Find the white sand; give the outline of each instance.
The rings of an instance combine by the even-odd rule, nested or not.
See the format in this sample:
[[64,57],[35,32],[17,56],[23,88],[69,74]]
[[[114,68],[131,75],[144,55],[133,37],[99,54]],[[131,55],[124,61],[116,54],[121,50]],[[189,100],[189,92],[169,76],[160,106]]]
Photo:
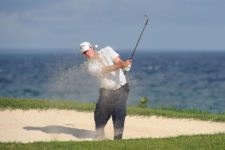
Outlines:
[[[53,141],[51,140],[63,141],[74,140],[72,141],[88,140],[92,140],[93,138],[95,126],[94,124],[93,113],[81,112],[74,111],[70,110],[59,110],[53,109],[51,110],[8,110],[0,111],[0,142],[23,142],[46,141]],[[158,137],[168,137],[182,135],[207,134],[221,133],[225,133],[225,123],[214,122],[189,119],[174,119],[154,116],[150,117],[134,116],[127,116],[126,118],[124,134],[123,138],[126,139],[135,138]],[[105,129],[106,134],[106,138],[113,139],[113,128],[111,118]]]

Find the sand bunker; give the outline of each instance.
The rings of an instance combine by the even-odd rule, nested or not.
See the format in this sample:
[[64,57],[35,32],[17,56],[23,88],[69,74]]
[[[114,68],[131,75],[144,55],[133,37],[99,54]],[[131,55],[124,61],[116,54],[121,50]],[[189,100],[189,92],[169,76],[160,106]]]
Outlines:
[[[8,110],[0,111],[0,142],[22,142],[47,141],[70,141],[93,140],[95,127],[94,122],[94,118],[93,113],[83,112],[79,112],[71,110],[60,110],[53,109],[49,110]],[[214,122],[189,119],[175,119],[160,117],[153,116],[149,117],[137,116],[127,116],[125,124],[124,136],[122,137],[125,139],[137,138],[158,137],[169,137],[183,135],[206,134],[225,133],[225,123]],[[108,139],[113,139],[113,128],[111,118],[105,129],[106,137]]]

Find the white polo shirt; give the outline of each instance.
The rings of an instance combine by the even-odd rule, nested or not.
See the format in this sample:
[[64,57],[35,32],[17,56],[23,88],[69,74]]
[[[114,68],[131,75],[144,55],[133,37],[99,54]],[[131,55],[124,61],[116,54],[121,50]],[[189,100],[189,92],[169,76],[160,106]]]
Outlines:
[[108,73],[102,73],[102,68],[105,66],[109,66],[114,64],[113,60],[120,55],[114,51],[111,47],[106,47],[104,48],[103,48],[98,51],[99,57],[98,59],[92,59],[88,61],[88,72],[92,75],[96,77],[100,80],[100,86],[101,88],[110,89],[114,90],[119,88],[125,84],[127,83],[126,78],[121,68],[115,71]]

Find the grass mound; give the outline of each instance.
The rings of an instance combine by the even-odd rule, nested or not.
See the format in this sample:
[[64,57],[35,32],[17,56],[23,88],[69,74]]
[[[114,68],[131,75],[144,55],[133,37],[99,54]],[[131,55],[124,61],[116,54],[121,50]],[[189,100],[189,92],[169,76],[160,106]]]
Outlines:
[[[64,109],[82,111],[86,111],[93,112],[95,108],[95,104],[93,103],[86,103],[73,100],[49,100],[31,99],[27,99],[7,98],[0,98],[0,109],[21,109],[25,110],[30,109]],[[160,116],[172,118],[192,118],[196,119],[205,120],[218,121],[225,122],[225,113],[221,114],[215,114],[207,112],[202,112],[195,110],[185,110],[169,109],[165,108],[159,109],[148,108],[135,106],[128,106],[127,109],[127,114],[130,115],[155,116]]]

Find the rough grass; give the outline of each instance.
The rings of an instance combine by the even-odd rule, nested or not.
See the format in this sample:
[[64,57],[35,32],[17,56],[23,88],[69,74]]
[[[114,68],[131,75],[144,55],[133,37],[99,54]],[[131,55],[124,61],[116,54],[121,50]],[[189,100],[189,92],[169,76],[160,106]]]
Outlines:
[[[0,98],[0,109],[21,109],[25,110],[30,109],[64,109],[82,111],[86,111],[93,112],[95,108],[95,104],[93,103],[86,103],[73,100],[49,100],[31,99],[27,99],[7,98]],[[161,109],[145,108],[134,106],[128,106],[127,110],[127,114],[130,115],[135,115],[150,116],[154,115],[155,116],[160,116],[172,118],[191,118],[203,120],[208,120],[225,122],[225,113],[219,114],[215,114],[207,112],[203,112],[195,110],[185,110],[169,109],[163,108]]]
[[[0,109],[21,109],[25,110],[30,109],[65,109],[81,111],[86,111],[93,112],[95,108],[95,104],[93,103],[87,103],[81,102],[74,100],[49,100],[31,99],[27,99],[7,98],[0,98]],[[217,114],[215,114],[207,112],[203,112],[195,110],[184,110],[168,109],[164,108],[160,109],[146,108],[135,106],[128,106],[127,110],[127,114],[130,115],[135,115],[150,116],[154,115],[156,116],[160,116],[172,118],[192,118],[196,119],[205,120],[219,121],[224,122],[225,120],[225,113]]]
[[111,141],[87,141],[77,142],[73,141],[67,142],[55,142],[57,141],[49,142],[37,142],[25,144],[21,143],[0,143],[0,149],[9,150],[7,149],[14,150],[12,149],[21,150],[41,150],[39,149],[52,150],[66,149],[71,150],[71,149],[80,150],[116,150],[124,150],[128,149],[135,150],[146,150],[150,149],[157,150],[196,150],[194,149],[203,150],[224,150],[225,148],[225,134],[218,134],[214,135],[204,135],[186,136],[182,136],[170,138],[162,138],[134,139],[127,140]]

